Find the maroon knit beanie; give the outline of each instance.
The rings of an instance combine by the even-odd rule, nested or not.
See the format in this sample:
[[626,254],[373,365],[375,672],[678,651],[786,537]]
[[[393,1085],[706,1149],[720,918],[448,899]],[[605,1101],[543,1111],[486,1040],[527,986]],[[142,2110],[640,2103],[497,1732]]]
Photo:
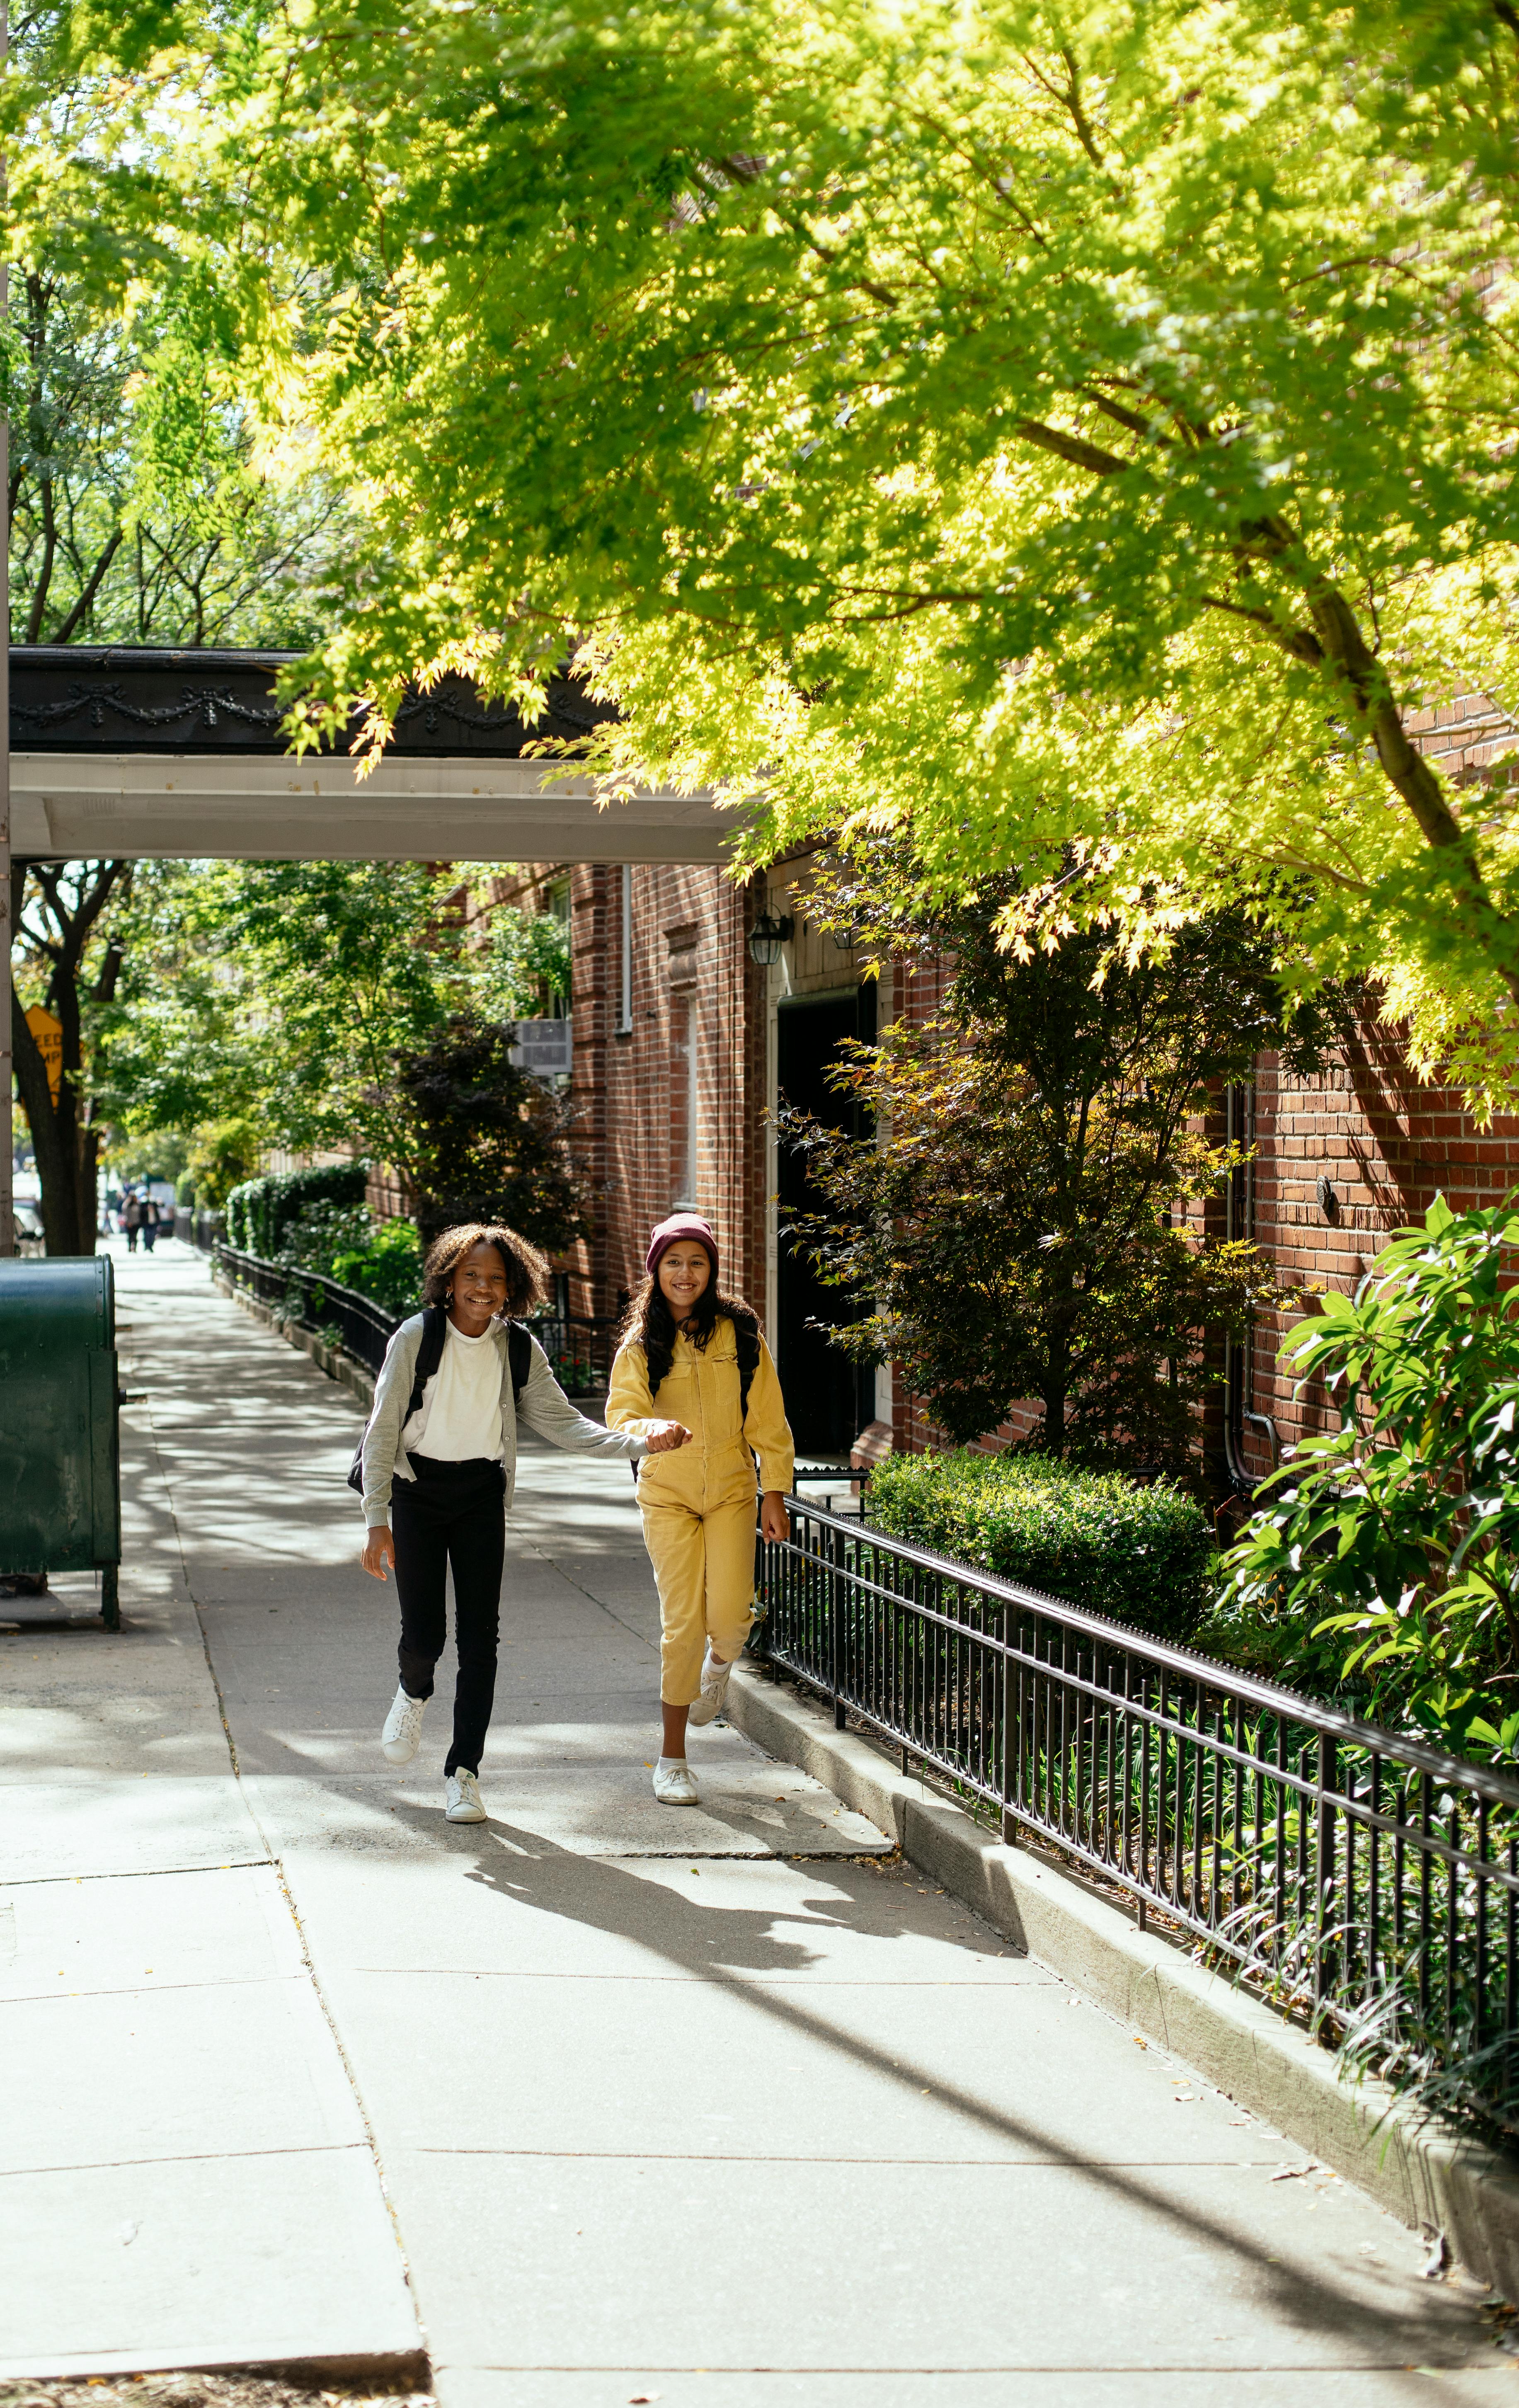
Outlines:
[[717,1240],[709,1224],[697,1214],[677,1214],[657,1225],[652,1230],[646,1258],[646,1270],[652,1276],[663,1255],[671,1245],[681,1240],[691,1240],[700,1242],[709,1254],[713,1283],[717,1281],[719,1266]]

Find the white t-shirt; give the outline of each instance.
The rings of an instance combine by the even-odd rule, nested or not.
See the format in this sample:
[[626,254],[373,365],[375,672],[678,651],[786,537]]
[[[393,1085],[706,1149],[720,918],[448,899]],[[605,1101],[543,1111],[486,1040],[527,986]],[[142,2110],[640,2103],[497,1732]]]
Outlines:
[[422,1406],[404,1430],[402,1443],[411,1453],[442,1461],[497,1460],[504,1456],[501,1405],[502,1356],[494,1329],[474,1338],[463,1335],[451,1322],[447,1326],[443,1354],[437,1373],[427,1382]]

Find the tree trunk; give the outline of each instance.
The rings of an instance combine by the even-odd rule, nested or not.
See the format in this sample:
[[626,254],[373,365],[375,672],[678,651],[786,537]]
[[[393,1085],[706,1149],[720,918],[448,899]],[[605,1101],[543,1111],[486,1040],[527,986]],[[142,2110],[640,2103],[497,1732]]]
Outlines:
[[49,1256],[88,1254],[94,1252],[95,1216],[93,1177],[87,1215],[80,1212],[81,1167],[76,1094],[66,1076],[61,1083],[57,1107],[52,1102],[45,1062],[25,1020],[23,1008],[12,986],[15,1074],[27,1115],[41,1187],[41,1206],[46,1249]]
[[[45,1245],[49,1255],[93,1254],[97,1236],[96,1160],[100,1135],[88,1126],[81,1094],[82,1034],[79,986],[80,961],[91,933],[113,891],[124,886],[125,864],[104,863],[76,911],[69,912],[47,867],[38,873],[60,928],[60,941],[46,946],[52,964],[47,999],[62,1025],[62,1072],[55,1104],[41,1052],[30,1031],[12,980],[15,1073],[31,1129],[40,1184]],[[11,927],[21,927],[28,864],[11,865]],[[120,948],[108,947],[95,999],[108,999],[120,972]]]

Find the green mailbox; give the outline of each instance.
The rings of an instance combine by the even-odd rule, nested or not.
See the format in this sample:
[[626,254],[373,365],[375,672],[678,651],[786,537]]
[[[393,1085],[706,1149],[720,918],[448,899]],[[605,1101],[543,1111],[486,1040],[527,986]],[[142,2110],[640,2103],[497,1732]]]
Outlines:
[[102,1610],[107,1628],[119,1628],[119,1575],[121,1550],[119,1405],[112,1264],[107,1257],[0,1260],[0,1571],[101,1570]]

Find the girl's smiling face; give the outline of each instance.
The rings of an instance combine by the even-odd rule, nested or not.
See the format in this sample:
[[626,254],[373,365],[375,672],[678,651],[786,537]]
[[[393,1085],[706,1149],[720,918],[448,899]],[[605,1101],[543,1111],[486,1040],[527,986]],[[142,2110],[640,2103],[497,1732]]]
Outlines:
[[678,1325],[686,1320],[711,1280],[711,1263],[706,1249],[699,1241],[681,1240],[669,1246],[659,1260],[656,1272],[659,1287]]
[[450,1292],[450,1316],[466,1335],[481,1336],[493,1318],[505,1310],[509,1289],[507,1268],[497,1246],[482,1240],[469,1249],[453,1269]]

